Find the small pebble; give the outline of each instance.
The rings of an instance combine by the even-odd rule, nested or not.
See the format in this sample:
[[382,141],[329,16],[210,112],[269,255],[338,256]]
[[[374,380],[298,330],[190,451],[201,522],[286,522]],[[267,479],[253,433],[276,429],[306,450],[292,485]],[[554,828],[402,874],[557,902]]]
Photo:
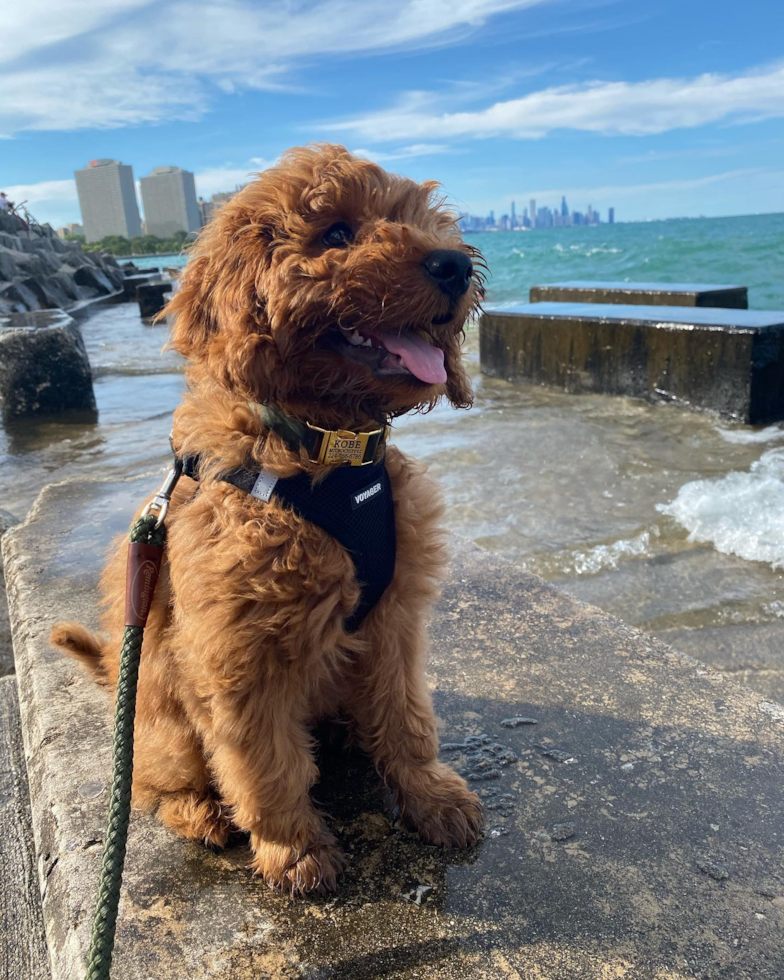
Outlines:
[[728,869],[723,865],[706,858],[702,858],[697,860],[696,864],[699,870],[708,875],[717,881],[727,880],[730,876]]
[[549,748],[540,744],[538,747],[541,751],[542,755],[552,758],[564,764],[573,764],[577,762],[577,759],[570,753],[557,748]]
[[505,727],[510,728],[516,728],[525,725],[529,725],[538,724],[538,720],[532,717],[516,716],[501,720],[500,724]]
[[576,825],[572,822],[565,822],[561,823],[557,823],[552,826],[550,836],[552,840],[561,841],[572,838],[576,833]]

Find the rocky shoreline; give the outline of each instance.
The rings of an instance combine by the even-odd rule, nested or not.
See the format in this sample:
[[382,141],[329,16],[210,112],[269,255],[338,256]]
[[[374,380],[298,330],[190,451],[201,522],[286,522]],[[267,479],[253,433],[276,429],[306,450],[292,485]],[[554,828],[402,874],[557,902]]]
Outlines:
[[24,228],[15,216],[0,212],[0,315],[50,309],[73,310],[95,299],[116,294],[123,289],[123,273],[113,255],[84,251],[78,243],[61,241],[49,225],[34,225]]

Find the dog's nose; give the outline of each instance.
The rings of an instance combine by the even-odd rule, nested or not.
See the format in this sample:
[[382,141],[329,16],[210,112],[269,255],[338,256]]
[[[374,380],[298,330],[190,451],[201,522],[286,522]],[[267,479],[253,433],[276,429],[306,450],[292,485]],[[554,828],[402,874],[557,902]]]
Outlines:
[[453,300],[457,299],[468,290],[473,273],[473,266],[469,257],[461,251],[457,250],[439,249],[428,254],[422,263],[426,272],[439,288]]

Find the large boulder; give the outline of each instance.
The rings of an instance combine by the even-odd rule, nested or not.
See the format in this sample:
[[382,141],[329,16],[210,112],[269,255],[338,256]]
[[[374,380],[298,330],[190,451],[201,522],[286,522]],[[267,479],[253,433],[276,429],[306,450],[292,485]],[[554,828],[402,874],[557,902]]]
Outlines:
[[52,277],[52,282],[56,283],[68,297],[69,301],[65,308],[75,302],[80,301],[83,297],[82,288],[74,282],[73,275],[62,269],[56,275]]
[[11,282],[16,276],[16,271],[17,267],[15,259],[15,251],[4,246],[0,245],[0,280]]
[[0,298],[9,301],[13,309],[18,312],[33,311],[40,309],[40,304],[35,294],[26,286],[20,282],[13,282],[6,284],[0,284]]
[[115,291],[113,285],[102,270],[92,267],[84,266],[76,270],[74,274],[74,281],[78,284],[94,290],[98,294],[103,295],[107,295]]
[[97,409],[93,390],[91,369],[78,325],[71,317],[59,310],[27,314],[16,314],[0,317],[0,407],[5,423],[24,418],[72,413],[95,416]]
[[69,299],[57,282],[51,277],[35,276],[21,281],[36,297],[42,309],[62,309],[68,306]]

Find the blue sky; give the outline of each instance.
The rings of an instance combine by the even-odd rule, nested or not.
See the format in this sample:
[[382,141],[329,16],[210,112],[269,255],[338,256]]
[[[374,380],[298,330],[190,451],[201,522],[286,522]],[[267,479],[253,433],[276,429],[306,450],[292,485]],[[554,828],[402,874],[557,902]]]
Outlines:
[[231,0],[100,0],[6,0],[0,34],[0,187],[17,200],[26,198],[37,219],[57,225],[80,219],[72,173],[95,157],[112,157],[133,165],[137,180],[156,166],[174,164],[193,170],[201,194],[233,189],[289,146],[313,140],[338,141],[416,179],[437,178],[462,210],[507,212],[510,201],[557,205],[563,192],[574,209],[615,207],[618,220],[784,211],[784,4],[779,0],[441,0]]

